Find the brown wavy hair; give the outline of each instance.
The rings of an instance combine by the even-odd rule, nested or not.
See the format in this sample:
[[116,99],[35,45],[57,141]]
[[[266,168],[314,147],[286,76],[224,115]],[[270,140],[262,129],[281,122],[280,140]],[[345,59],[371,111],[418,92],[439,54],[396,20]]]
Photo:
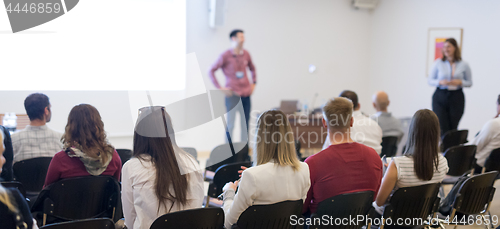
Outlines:
[[[453,38],[449,38],[445,40],[445,43],[449,43],[455,47],[454,56],[454,61],[460,61],[462,60],[461,55],[461,51],[459,46],[458,45],[457,41]],[[446,56],[444,55],[444,51],[442,51],[442,61],[446,61]]]
[[65,148],[74,147],[79,149],[87,155],[93,158],[97,158],[101,156],[101,162],[104,163],[108,160],[108,157],[113,157],[114,148],[108,143],[105,131],[104,130],[104,124],[98,111],[94,106],[87,104],[80,104],[72,108],[68,117],[68,121],[63,135],[61,139]]
[[434,168],[438,169],[439,165],[439,159],[438,155],[439,151],[440,127],[438,118],[433,111],[426,109],[421,109],[415,113],[411,121],[408,134],[407,146],[404,155],[413,157],[415,173],[417,177],[421,180],[427,181],[431,180],[434,174]]
[[[140,135],[137,131],[134,131],[133,148],[133,156],[143,161],[149,161],[149,157],[156,170],[155,189],[155,193],[159,203],[157,211],[158,213],[162,204],[167,209],[167,201],[173,202],[168,211],[169,213],[174,204],[180,206],[184,205],[188,202],[187,198],[188,182],[188,174],[181,174],[170,135],[168,125],[172,125],[168,114],[162,107],[161,115],[155,114],[147,116],[136,124],[136,129],[141,128],[160,132],[165,131],[167,137],[148,137]],[[173,188],[173,194],[171,191]]]

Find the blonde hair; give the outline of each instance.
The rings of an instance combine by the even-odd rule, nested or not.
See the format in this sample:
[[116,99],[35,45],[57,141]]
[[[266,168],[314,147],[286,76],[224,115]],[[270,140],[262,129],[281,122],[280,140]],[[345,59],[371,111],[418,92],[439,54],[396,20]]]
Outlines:
[[335,130],[343,130],[350,127],[350,121],[352,117],[353,107],[353,103],[349,99],[341,97],[337,97],[328,101],[324,106],[322,110],[323,110],[323,114],[324,118],[327,122],[327,126],[330,131]]
[[277,164],[281,166],[290,165],[294,171],[298,171],[300,164],[296,154],[293,132],[286,116],[282,111],[276,110],[270,110],[263,113],[259,118],[257,122],[257,128],[255,138],[254,154],[253,155],[254,165],[259,165],[264,164],[272,160]]

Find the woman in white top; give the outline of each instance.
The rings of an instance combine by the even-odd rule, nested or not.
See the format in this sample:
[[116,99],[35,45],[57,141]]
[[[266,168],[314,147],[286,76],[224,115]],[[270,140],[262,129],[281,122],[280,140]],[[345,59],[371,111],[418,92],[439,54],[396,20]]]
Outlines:
[[406,150],[403,157],[394,157],[390,163],[382,181],[376,200],[373,205],[379,214],[383,214],[383,207],[389,198],[393,190],[400,188],[418,186],[428,184],[441,182],[445,177],[448,170],[448,166],[446,158],[439,153],[439,145],[440,133],[438,117],[433,111],[427,109],[423,109],[416,112],[412,119],[410,126]]
[[[231,228],[237,221],[242,212],[252,205],[259,205],[272,204],[288,200],[305,200],[308,191],[310,187],[310,178],[309,169],[307,164],[299,161],[296,155],[293,133],[290,125],[286,116],[283,112],[276,110],[271,110],[263,113],[259,118],[257,122],[257,132],[255,136],[255,142],[253,158],[254,167],[248,168],[242,172],[241,181],[231,182],[225,185],[223,189],[224,193],[224,202],[223,207],[225,214],[225,224],[226,228]],[[235,193],[239,183],[238,193]]]
[[203,179],[201,171],[195,159],[176,145],[174,133],[170,119],[163,107],[146,107],[141,109],[136,125],[134,135],[133,158],[126,162],[122,169],[122,199],[125,224],[128,228],[138,229],[149,228],[158,217],[167,213],[201,207],[203,200]]

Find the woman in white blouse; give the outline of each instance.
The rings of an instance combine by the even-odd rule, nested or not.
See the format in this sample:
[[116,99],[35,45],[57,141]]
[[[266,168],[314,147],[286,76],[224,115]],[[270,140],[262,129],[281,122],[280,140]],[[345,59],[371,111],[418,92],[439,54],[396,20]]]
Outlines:
[[141,109],[136,125],[134,135],[133,158],[126,162],[122,169],[122,199],[125,224],[128,228],[138,229],[149,228],[156,218],[167,213],[201,207],[203,200],[203,179],[201,171],[195,159],[176,145],[174,133],[170,119],[163,107],[146,107]]
[[[305,200],[310,186],[310,178],[308,164],[299,161],[296,155],[293,133],[287,118],[283,112],[276,110],[271,110],[263,113],[259,118],[257,122],[257,132],[255,138],[254,155],[253,153],[254,166],[243,171],[240,182],[231,183],[226,184],[223,189],[224,193],[224,202],[223,206],[225,214],[225,224],[226,228],[231,228],[237,221],[242,212],[252,205],[259,205],[272,204],[288,200]],[[239,183],[238,193],[235,193]]]
[[437,116],[433,111],[427,109],[423,109],[416,112],[413,117],[409,128],[407,146],[403,156],[399,157],[394,157],[390,163],[382,181],[376,200],[373,205],[379,214],[383,214],[383,207],[388,200],[393,190],[405,187],[409,187],[441,182],[445,177],[448,170],[448,166],[446,158],[439,153],[439,141],[440,137],[439,122]]

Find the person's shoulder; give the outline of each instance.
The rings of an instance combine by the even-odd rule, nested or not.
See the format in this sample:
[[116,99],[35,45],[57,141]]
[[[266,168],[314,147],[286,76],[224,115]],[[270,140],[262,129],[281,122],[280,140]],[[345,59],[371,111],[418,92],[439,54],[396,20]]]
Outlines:
[[138,168],[140,166],[142,167],[141,163],[149,163],[147,162],[141,162],[140,159],[139,159],[135,157],[132,157],[124,163],[122,167],[122,170],[125,170],[133,168]]
[[442,64],[446,62],[444,61],[440,58],[439,58],[434,61],[435,66],[437,64]]
[[58,152],[53,156],[52,160],[54,161],[55,160],[65,160],[70,159],[70,158],[64,150],[62,150]]
[[308,166],[319,161],[324,160],[328,153],[333,153],[333,148],[330,144],[330,146],[324,149],[319,152],[308,157],[307,156],[306,160],[303,162],[309,165]]

